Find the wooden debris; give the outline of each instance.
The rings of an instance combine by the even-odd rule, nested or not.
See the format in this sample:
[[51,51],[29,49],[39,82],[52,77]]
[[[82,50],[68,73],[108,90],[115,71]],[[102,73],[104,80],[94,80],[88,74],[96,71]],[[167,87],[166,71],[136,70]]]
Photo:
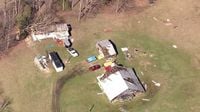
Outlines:
[[173,48],[177,48],[177,45],[172,45]]
[[152,79],[152,84],[153,82],[155,86],[160,87],[161,85],[161,84],[156,82],[153,80]]
[[150,99],[146,99],[144,98],[141,100],[146,101],[150,101]]

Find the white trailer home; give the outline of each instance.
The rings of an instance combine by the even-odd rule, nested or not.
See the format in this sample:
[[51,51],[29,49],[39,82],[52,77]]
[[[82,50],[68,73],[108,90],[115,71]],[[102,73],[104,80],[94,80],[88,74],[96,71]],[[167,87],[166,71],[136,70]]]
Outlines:
[[64,65],[62,61],[57,52],[54,51],[49,53],[49,58],[51,61],[53,66],[56,71],[56,72],[60,72],[64,70]]

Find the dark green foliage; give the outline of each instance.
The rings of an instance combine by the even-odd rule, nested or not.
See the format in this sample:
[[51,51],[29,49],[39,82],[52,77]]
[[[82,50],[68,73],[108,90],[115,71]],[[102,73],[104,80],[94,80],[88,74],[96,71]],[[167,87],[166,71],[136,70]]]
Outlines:
[[16,18],[17,24],[20,29],[22,29],[26,28],[26,27],[29,23],[30,20],[29,20],[31,16],[31,7],[29,5],[25,5],[22,12],[18,14]]

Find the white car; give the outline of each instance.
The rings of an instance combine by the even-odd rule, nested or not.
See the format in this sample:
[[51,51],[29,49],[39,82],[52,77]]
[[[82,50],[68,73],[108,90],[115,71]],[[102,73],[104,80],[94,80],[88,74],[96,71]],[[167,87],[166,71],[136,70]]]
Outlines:
[[78,52],[73,48],[69,47],[71,48],[67,48],[67,50],[70,54],[71,55],[74,57],[75,57],[79,56]]

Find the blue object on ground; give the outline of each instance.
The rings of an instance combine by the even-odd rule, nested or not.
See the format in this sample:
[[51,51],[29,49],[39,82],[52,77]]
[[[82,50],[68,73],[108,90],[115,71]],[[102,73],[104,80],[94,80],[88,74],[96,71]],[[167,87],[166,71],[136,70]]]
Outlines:
[[89,62],[89,63],[97,60],[96,56],[91,56],[87,58],[87,62]]

